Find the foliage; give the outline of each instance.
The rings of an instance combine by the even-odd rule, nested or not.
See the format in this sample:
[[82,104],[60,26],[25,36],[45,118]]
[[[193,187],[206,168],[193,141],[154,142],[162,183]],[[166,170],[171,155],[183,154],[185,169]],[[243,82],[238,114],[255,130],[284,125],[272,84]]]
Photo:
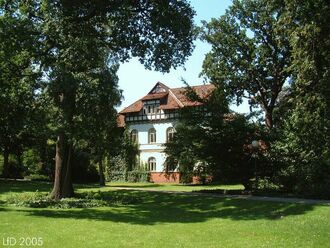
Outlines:
[[126,205],[135,203],[139,200],[132,196],[128,196],[117,194],[114,192],[110,195],[105,195],[100,192],[93,192],[81,193],[77,196],[80,198],[64,198],[58,201],[50,198],[47,194],[36,191],[36,192],[21,193],[17,194],[12,194],[7,197],[5,201],[8,204],[13,205],[19,207],[44,208],[70,209],[73,208],[87,208],[104,207],[118,205]]
[[91,163],[92,159],[91,160],[91,155],[88,151],[80,149],[76,149],[74,152],[72,160],[72,165],[74,172],[72,176],[72,178],[73,182],[78,183],[86,183],[97,182],[99,178],[99,175],[96,168],[95,164]]
[[[39,109],[37,103],[39,98],[36,91],[41,85],[40,79],[41,75],[36,65],[36,61],[33,55],[36,51],[36,38],[31,35],[32,30],[32,25],[28,20],[19,18],[15,13],[8,13],[4,16],[4,11],[2,7],[3,1],[0,4],[0,91],[0,149],[3,153],[4,157],[3,176],[6,177],[13,175],[13,170],[8,163],[8,158],[9,154],[14,154],[20,157],[24,148],[32,139],[30,133]],[[21,161],[18,161],[20,167],[22,166]]]
[[28,176],[30,174],[37,174],[41,173],[43,165],[39,154],[37,150],[35,149],[30,149],[24,152],[23,153],[23,164],[26,168]]
[[24,179],[34,181],[50,181],[50,178],[49,177],[45,175],[35,174],[31,174],[29,175],[24,177]]
[[129,182],[149,182],[150,180],[150,172],[140,169],[135,169],[135,170],[127,172],[127,177],[126,181]]
[[226,182],[239,182],[248,187],[249,179],[253,177],[253,169],[251,161],[251,154],[243,148],[250,143],[254,129],[247,121],[245,116],[241,116],[237,114],[230,113],[228,109],[228,104],[223,90],[216,88],[208,99],[204,101],[204,106],[201,108],[186,108],[182,110],[180,122],[176,127],[176,133],[172,142],[167,143],[165,151],[168,155],[168,159],[167,163],[178,163],[178,168],[182,175],[183,182],[191,182],[192,175],[196,175],[205,179],[206,175],[213,177],[213,180],[226,180]]
[[[87,142],[94,161],[99,164],[101,176],[103,171],[102,163],[113,137],[116,116],[114,107],[119,103],[120,95],[115,74],[119,63],[125,61],[134,56],[139,58],[146,68],[165,72],[183,64],[194,48],[192,42],[195,37],[193,22],[194,12],[187,1],[108,1],[85,0],[71,1],[52,1],[40,0],[24,1],[0,1],[0,18],[1,32],[0,45],[1,71],[9,72],[1,74],[1,86],[8,84],[11,92],[20,85],[22,94],[13,94],[13,101],[9,93],[0,99],[1,107],[12,106],[4,103],[12,101],[18,103],[19,113],[13,113],[20,123],[14,125],[2,115],[7,110],[1,109],[1,127],[12,127],[11,133],[0,139],[2,143],[10,137],[18,136],[25,125],[26,116],[30,111],[33,93],[40,92],[47,94],[51,100],[53,113],[51,123],[54,132],[57,136],[56,151],[55,181],[52,196],[57,199],[73,195],[72,178],[72,155],[78,143]],[[47,83],[44,88],[35,86],[41,76]],[[8,141],[3,148],[7,158],[9,147]],[[18,101],[21,96],[25,96],[24,101]],[[18,73],[18,78],[11,77]],[[9,145],[20,143],[15,141]],[[30,77],[26,79],[26,72]]]
[[3,167],[3,157],[4,156],[0,155],[0,177],[2,175]]
[[143,168],[143,166],[140,166],[136,165],[133,170],[129,170],[128,168],[130,168],[132,164],[128,164],[126,158],[120,155],[112,157],[111,157],[106,165],[106,171],[105,173],[106,181],[111,182],[147,182],[149,181],[150,173]]
[[265,113],[266,126],[271,130],[267,135],[262,137],[269,145],[268,151],[258,159],[258,168],[256,172],[262,181],[270,182],[257,186],[262,188],[269,187],[297,194],[325,197],[329,196],[330,166],[329,162],[330,152],[330,122],[329,115],[330,103],[329,99],[330,91],[329,83],[330,73],[330,32],[329,28],[330,8],[328,1],[322,0],[313,1],[285,0],[256,0],[240,1],[236,0],[227,11],[225,15],[208,23],[204,23],[202,38],[212,45],[212,50],[205,58],[203,66],[203,73],[217,85],[222,87],[231,98],[235,97],[238,103],[242,102],[243,97],[249,98],[250,107],[259,106]]
[[116,145],[109,153],[109,157],[105,165],[106,172],[105,175],[107,181],[126,181],[128,180],[137,181],[141,180],[146,182],[148,177],[144,170],[143,166],[140,165],[138,159],[139,150],[137,144],[132,142],[129,135],[128,128],[121,133],[121,135],[117,136]]
[[265,119],[267,127],[272,129],[273,123],[273,111],[276,106],[276,100],[284,84],[290,75],[287,70],[290,63],[290,48],[288,38],[278,21],[283,11],[284,7],[283,1],[250,0],[244,1],[234,0],[232,5],[220,19],[213,19],[208,23],[204,22],[202,39],[206,41],[212,45],[212,50],[207,54],[203,63],[203,74],[210,79],[212,83],[224,88],[229,95],[236,98],[237,104],[242,103],[243,98],[249,99],[250,107],[261,107],[265,114]]
[[286,97],[282,99],[282,117],[277,132],[277,139],[273,145],[272,156],[279,171],[274,177],[278,183],[283,185],[285,190],[300,194],[317,197],[328,197],[330,193],[329,189],[330,177],[330,131],[330,114],[329,110],[330,104],[329,98],[330,92],[329,80],[330,66],[330,54],[329,17],[330,7],[328,1],[317,1],[286,1],[286,10],[280,18],[281,26],[287,27],[285,31],[290,39],[290,43],[292,47],[292,62],[289,68],[293,76],[293,84]]

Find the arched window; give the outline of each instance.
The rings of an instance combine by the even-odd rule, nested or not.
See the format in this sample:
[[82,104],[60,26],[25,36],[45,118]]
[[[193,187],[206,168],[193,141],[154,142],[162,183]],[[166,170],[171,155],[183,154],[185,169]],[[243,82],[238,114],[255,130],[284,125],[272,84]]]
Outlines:
[[167,127],[166,134],[166,141],[169,142],[173,140],[175,131],[173,127],[169,127],[168,129]]
[[149,145],[151,143],[156,143],[156,130],[154,128],[150,128],[152,129],[149,129],[148,136],[148,141]]
[[134,143],[138,143],[138,131],[135,129],[131,131],[130,136],[132,142]]
[[154,157],[150,157],[148,160],[148,170],[151,171],[156,171],[156,159]]

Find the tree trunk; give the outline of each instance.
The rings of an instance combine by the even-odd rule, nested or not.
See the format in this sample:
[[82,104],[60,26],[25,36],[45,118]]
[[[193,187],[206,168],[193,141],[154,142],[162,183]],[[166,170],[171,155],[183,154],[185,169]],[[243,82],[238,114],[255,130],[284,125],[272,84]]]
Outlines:
[[[59,135],[56,145],[55,168],[55,175],[54,186],[50,196],[53,199],[58,200],[62,198],[70,197],[74,196],[74,191],[72,183],[72,160],[73,146],[72,142],[68,143],[66,135],[64,131],[62,130]],[[62,112],[59,116],[62,122],[70,124],[65,128],[69,128],[70,134],[72,135],[74,127],[73,126],[73,119],[75,108],[75,97],[76,91],[74,87],[66,94],[63,93],[59,95],[60,107]]]
[[74,195],[74,191],[72,181],[72,160],[73,146],[74,145],[70,144],[68,146],[68,153],[66,163],[66,169],[65,174],[62,191],[62,198],[65,197],[71,197]]
[[266,109],[265,118],[266,125],[269,130],[273,128],[273,116],[272,112],[273,111],[267,110]]
[[101,158],[98,163],[99,167],[99,173],[100,179],[99,184],[100,182],[100,186],[105,186],[105,179],[103,166],[103,162],[102,158]]
[[3,157],[4,155],[3,170],[2,174],[4,178],[8,178],[9,176],[9,150],[7,148],[6,146],[4,149]]
[[74,194],[72,183],[71,174],[71,162],[72,154],[73,150],[72,145],[67,146],[66,141],[65,135],[63,132],[59,134],[56,144],[55,168],[55,175],[54,186],[50,196],[53,199],[58,200],[62,198],[68,197],[72,197]]
[[58,200],[61,198],[62,194],[61,188],[62,182],[61,178],[63,173],[62,172],[63,168],[62,168],[64,156],[64,133],[60,133],[57,139],[56,146],[55,165],[55,173],[54,184],[53,189],[50,195],[51,198]]

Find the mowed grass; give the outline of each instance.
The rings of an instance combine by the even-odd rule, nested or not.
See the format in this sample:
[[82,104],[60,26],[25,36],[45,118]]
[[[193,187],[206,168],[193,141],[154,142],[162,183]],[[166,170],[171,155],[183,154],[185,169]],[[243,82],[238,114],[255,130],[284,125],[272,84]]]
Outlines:
[[140,189],[156,191],[176,191],[189,192],[203,190],[213,190],[217,189],[230,190],[243,190],[244,186],[239,184],[233,185],[220,185],[216,184],[202,185],[190,184],[186,185],[182,184],[166,183],[161,184],[151,183],[129,183],[111,182],[106,184],[108,185],[106,186],[113,188],[125,188]]
[[[329,247],[330,241],[330,206],[264,202],[205,196],[193,196],[160,192],[146,192],[130,190],[117,190],[113,187],[105,187],[100,190],[112,195],[114,191],[121,194],[133,195],[141,199],[138,203],[124,206],[83,209],[44,209],[22,208],[8,206],[3,202],[7,196],[13,192],[42,191],[48,192],[51,188],[51,184],[30,182],[0,181],[0,233],[0,247],[3,238],[12,237],[18,239],[22,237],[33,237],[42,238],[44,247],[195,247]],[[93,185],[76,185],[77,191],[96,191],[101,189]]]

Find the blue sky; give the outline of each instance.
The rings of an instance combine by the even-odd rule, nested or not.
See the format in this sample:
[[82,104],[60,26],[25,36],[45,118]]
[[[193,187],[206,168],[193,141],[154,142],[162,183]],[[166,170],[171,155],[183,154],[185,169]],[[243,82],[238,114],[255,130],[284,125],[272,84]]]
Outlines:
[[[202,64],[205,54],[210,51],[211,47],[206,43],[199,41],[195,41],[195,49],[192,55],[188,59],[184,66],[186,68],[178,68],[169,72],[164,74],[159,72],[147,70],[140,64],[138,60],[134,58],[120,66],[118,73],[119,79],[119,86],[123,91],[124,98],[122,104],[118,109],[120,110],[142,97],[159,81],[172,88],[184,86],[181,80],[182,78],[191,85],[199,85],[204,83],[203,78],[198,76],[202,69]],[[231,3],[231,0],[190,0],[191,4],[197,13],[194,20],[197,25],[201,25],[201,20],[209,21],[213,18],[218,18],[225,13],[225,11]],[[248,112],[248,107],[245,103],[241,106],[237,107],[235,106],[231,106],[232,109],[239,112]]]

